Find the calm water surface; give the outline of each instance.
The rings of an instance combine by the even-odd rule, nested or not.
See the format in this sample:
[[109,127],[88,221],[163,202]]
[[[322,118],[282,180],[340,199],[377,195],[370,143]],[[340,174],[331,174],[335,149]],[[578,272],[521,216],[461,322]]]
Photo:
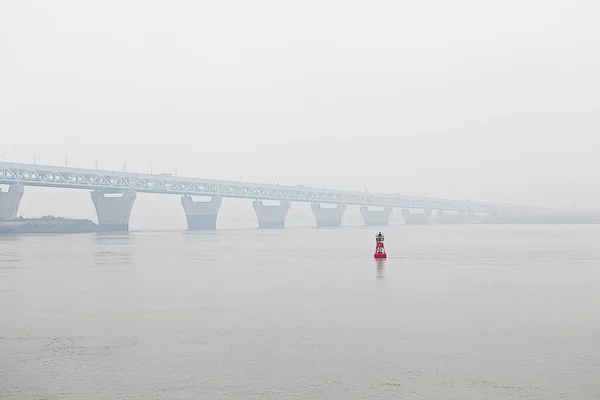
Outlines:
[[13,399],[526,399],[600,399],[600,226],[436,226],[414,227],[397,226],[385,228],[389,259],[379,267],[373,259],[374,228],[257,230],[226,230],[204,233],[170,232],[134,232],[127,234],[0,237],[0,398]]

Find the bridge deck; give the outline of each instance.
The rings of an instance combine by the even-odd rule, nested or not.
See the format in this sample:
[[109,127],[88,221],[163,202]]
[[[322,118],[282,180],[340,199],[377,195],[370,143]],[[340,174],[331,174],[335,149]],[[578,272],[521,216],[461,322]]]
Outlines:
[[225,197],[270,200],[287,200],[300,202],[343,203],[350,205],[385,206],[427,209],[435,209],[474,212],[516,213],[529,212],[549,212],[549,209],[505,205],[424,197],[369,193],[365,192],[333,190],[306,187],[217,180],[196,178],[99,170],[0,162],[0,184],[18,183],[29,186],[33,186],[112,191],[132,190],[145,193],[207,196],[218,195]]

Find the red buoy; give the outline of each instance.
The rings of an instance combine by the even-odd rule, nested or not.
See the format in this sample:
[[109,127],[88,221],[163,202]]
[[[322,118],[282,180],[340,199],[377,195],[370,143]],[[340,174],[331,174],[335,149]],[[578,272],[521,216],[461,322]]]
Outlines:
[[387,258],[384,245],[384,236],[380,231],[376,236],[376,247],[374,255],[374,258],[378,259]]

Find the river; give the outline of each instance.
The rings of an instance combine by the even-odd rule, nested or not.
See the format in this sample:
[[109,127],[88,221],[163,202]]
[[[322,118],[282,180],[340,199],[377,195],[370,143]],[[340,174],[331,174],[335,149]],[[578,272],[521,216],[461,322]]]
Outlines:
[[0,237],[0,398],[13,399],[457,399],[599,399],[600,390],[600,226],[391,226],[384,229],[389,258],[379,266],[372,257],[377,229],[358,227],[338,229],[294,228],[281,230],[227,229],[213,232],[143,231],[118,234],[40,235]]

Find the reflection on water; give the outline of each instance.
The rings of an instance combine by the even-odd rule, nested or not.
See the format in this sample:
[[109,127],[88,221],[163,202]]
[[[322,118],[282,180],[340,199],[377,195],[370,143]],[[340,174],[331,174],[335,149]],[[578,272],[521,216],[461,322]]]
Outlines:
[[99,233],[94,236],[93,244],[94,252],[94,258],[95,266],[121,265],[125,264],[130,266],[133,262],[131,236],[127,231],[122,233]]
[[377,279],[382,279],[384,278],[385,266],[385,259],[376,259],[376,268],[377,274],[376,272]]
[[18,239],[18,236],[8,235],[6,236],[0,235],[0,245],[4,250],[0,252],[0,269],[13,269],[18,267],[22,260],[21,259],[19,249],[16,243]]
[[[225,250],[222,247],[226,239],[236,235],[233,233],[227,233],[214,230],[199,230],[195,231],[183,231],[183,241],[186,245],[181,250],[180,255],[185,262],[191,265],[198,263],[213,263],[218,259],[221,252]],[[179,237],[177,241],[181,240]]]
[[192,241],[196,239],[194,238],[201,237],[217,237],[222,235],[225,234],[216,230],[184,230],[186,231],[182,231],[184,238],[185,241]]

